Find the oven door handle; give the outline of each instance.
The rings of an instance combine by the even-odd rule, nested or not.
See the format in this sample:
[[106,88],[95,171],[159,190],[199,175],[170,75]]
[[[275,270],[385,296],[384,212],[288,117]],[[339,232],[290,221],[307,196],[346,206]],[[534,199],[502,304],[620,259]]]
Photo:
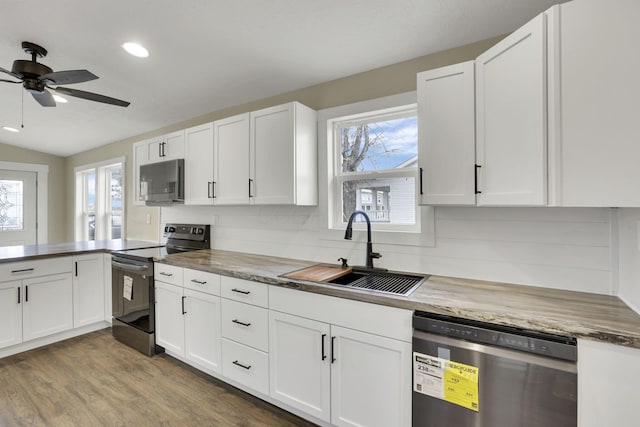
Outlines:
[[148,270],[148,266],[137,265],[133,264],[119,262],[114,260],[112,260],[112,266],[114,266],[121,269],[129,271],[140,272],[146,271]]

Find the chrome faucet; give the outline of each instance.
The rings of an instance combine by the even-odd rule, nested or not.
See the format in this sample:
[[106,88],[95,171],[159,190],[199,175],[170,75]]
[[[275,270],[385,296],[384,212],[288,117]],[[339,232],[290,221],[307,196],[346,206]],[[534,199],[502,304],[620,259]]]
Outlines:
[[373,259],[382,257],[381,253],[373,252],[372,248],[371,233],[371,225],[370,220],[368,216],[364,211],[356,210],[351,215],[348,221],[347,227],[345,233],[344,239],[348,240],[352,240],[352,224],[355,217],[359,214],[365,218],[367,226],[367,235],[366,258],[366,268],[374,268],[373,263]]

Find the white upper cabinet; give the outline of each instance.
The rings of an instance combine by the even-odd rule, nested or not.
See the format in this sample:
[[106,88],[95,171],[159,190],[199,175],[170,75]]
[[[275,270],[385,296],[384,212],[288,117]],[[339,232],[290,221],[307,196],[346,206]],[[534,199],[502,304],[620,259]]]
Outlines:
[[640,97],[640,80],[637,73],[640,68],[640,50],[637,45],[640,38],[640,2],[633,0],[606,2],[591,0],[582,0],[559,4],[559,13],[554,24],[559,34],[556,43],[559,61],[553,72],[558,80],[559,102],[556,131],[559,137],[556,154],[558,166],[556,191],[559,206],[603,206],[640,207],[640,168],[637,163],[640,158],[640,126],[638,101]]
[[213,192],[215,205],[238,205],[249,204],[249,166],[250,162],[249,139],[249,132],[250,124],[249,113],[245,113],[214,122],[214,140],[215,160]]
[[545,205],[547,201],[547,114],[546,45],[547,39],[545,14],[541,14],[488,50],[476,59],[476,158],[478,166],[478,184],[477,205]]
[[293,102],[256,111],[250,114],[250,165],[249,196],[253,204],[278,204],[317,205],[317,120],[315,111],[297,102]]
[[475,131],[474,62],[470,61],[420,73],[417,77],[419,153],[420,180],[418,184],[418,199],[420,204],[431,205],[475,205],[476,201],[474,184],[475,164]]
[[185,204],[207,205],[213,204],[214,148],[214,141],[213,134],[214,124],[212,122],[193,127],[185,130]]
[[184,158],[185,130],[180,130],[162,136],[155,139],[149,140],[147,147],[148,147],[148,162],[151,163],[161,161]]

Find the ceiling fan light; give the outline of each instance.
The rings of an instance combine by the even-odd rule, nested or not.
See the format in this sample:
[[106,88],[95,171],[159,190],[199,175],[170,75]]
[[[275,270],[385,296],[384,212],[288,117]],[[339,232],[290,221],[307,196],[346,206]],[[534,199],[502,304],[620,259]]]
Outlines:
[[123,49],[129,53],[130,54],[137,57],[145,58],[149,56],[149,54],[148,50],[141,45],[136,43],[131,42],[127,42],[122,45]]
[[59,95],[55,94],[53,94],[53,97],[56,102],[61,103],[67,103],[68,101],[67,99]]
[[3,129],[7,131],[16,133],[20,131],[19,130],[15,128],[7,126],[2,126],[2,130]]

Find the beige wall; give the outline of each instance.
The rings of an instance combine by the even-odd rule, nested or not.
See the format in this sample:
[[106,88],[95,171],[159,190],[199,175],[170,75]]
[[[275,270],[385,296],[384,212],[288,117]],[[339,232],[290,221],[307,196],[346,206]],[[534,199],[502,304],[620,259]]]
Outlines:
[[67,233],[66,209],[68,205],[66,194],[69,190],[74,188],[68,186],[65,181],[66,159],[62,157],[26,149],[15,146],[0,143],[0,161],[35,164],[41,164],[49,166],[48,183],[48,205],[47,209],[48,221],[48,243],[58,243],[68,240]]
[[[148,208],[133,205],[133,143],[145,139],[181,129],[246,112],[291,101],[298,101],[317,110],[416,90],[416,73],[422,71],[473,59],[500,40],[501,36],[373,70],[332,81],[217,111],[186,121],[169,125],[160,129],[72,156],[67,158],[66,182],[67,194],[66,202],[68,212],[72,213],[74,209],[74,167],[97,162],[120,156],[126,156],[126,199],[127,203],[126,222],[126,235],[128,239],[157,240],[159,208]],[[67,240],[73,240],[74,227],[72,215],[67,215]],[[147,214],[151,219],[150,224],[146,224]]]

